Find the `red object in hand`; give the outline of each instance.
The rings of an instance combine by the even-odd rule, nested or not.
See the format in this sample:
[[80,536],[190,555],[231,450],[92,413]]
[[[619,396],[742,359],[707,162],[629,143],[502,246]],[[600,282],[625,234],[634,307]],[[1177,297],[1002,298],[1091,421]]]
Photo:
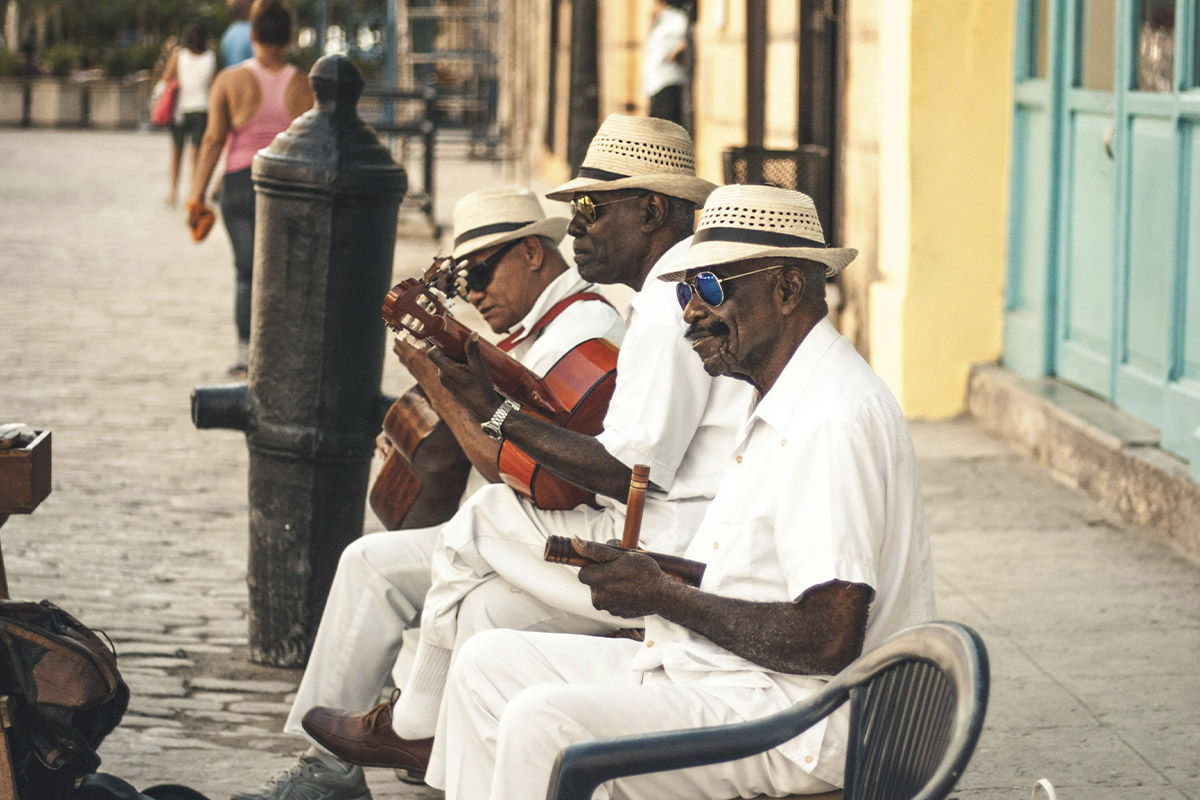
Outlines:
[[200,200],[190,200],[187,205],[187,223],[190,229],[194,241],[199,242],[206,238],[215,223],[215,213]]
[[151,124],[157,127],[164,127],[170,124],[173,115],[178,93],[178,81],[173,78],[164,82],[164,87],[155,104],[151,114]]

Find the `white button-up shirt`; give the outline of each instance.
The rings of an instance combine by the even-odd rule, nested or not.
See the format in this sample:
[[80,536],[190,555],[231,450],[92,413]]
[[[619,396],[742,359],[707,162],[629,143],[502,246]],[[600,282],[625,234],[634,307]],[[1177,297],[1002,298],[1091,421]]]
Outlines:
[[685,43],[689,22],[687,14],[680,9],[669,7],[661,10],[649,31],[643,51],[642,74],[642,87],[644,95],[651,97],[666,87],[675,84],[683,84],[686,80],[687,74],[682,64],[671,59],[672,54]]
[[[594,338],[605,338],[620,346],[625,335],[624,320],[618,311],[608,303],[597,300],[582,300],[571,304],[537,334],[521,340],[509,351],[509,355],[539,376],[543,376],[565,354],[583,341]],[[555,304],[569,296],[581,292],[600,292],[596,286],[584,280],[573,265],[557,277],[545,288],[528,313],[513,329],[531,330]]]
[[[884,383],[826,318],[811,331],[740,429],[735,447],[724,459],[726,470],[719,489],[685,555],[707,563],[701,590],[757,602],[791,602],[813,587],[835,580],[868,585],[874,590],[863,649],[865,653],[902,628],[935,618],[931,560],[912,442],[900,408]],[[779,674],[725,650],[700,635],[658,617],[646,617],[646,644],[632,663],[635,670],[663,670],[670,681],[702,685],[719,694],[722,686],[762,688],[739,712],[748,719],[765,716],[812,695],[828,677]],[[841,785],[849,714],[845,708],[779,750],[791,760],[825,782]]]
[[[756,396],[750,384],[730,378],[709,376],[684,335],[687,327],[672,284],[657,280],[657,276],[673,270],[691,243],[690,237],[675,245],[659,259],[626,311],[626,334],[618,360],[616,386],[598,439],[609,453],[629,467],[639,463],[650,465],[651,489],[647,492],[642,544],[648,549],[664,552],[682,552],[717,488],[737,430]],[[617,508],[623,505],[609,497],[597,497],[600,505]]]

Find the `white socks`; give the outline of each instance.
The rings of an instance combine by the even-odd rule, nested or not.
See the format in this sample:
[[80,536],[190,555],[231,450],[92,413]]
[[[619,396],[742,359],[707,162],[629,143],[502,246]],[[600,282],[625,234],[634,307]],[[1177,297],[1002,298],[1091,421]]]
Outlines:
[[409,679],[392,709],[392,728],[403,739],[414,740],[429,738],[434,735],[440,706],[450,665],[452,650],[428,645],[423,639],[418,645]]

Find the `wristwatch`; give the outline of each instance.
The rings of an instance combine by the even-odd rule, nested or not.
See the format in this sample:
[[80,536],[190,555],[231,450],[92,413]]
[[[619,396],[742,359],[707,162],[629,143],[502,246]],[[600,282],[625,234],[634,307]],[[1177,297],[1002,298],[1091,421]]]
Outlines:
[[489,437],[500,441],[503,437],[502,426],[510,413],[520,409],[520,404],[510,399],[505,399],[496,410],[489,420],[481,424],[482,431]]

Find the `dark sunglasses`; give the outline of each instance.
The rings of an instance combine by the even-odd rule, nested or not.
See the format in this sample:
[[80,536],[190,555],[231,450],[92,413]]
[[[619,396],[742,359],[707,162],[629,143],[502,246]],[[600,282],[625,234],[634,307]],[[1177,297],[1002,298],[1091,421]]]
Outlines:
[[721,306],[725,299],[725,293],[721,285],[725,282],[779,268],[784,264],[777,264],[748,272],[723,278],[710,271],[700,272],[689,279],[685,279],[677,283],[676,288],[677,298],[681,308],[686,308],[694,292],[707,305],[711,307]]
[[598,217],[596,209],[600,207],[629,200],[638,199],[645,196],[641,194],[600,203],[595,203],[590,196],[586,194],[573,198],[570,202],[573,212],[581,217],[585,224],[590,225],[595,223]]
[[498,264],[509,251],[523,240],[518,238],[508,243],[490,256],[474,265],[467,267],[465,258],[459,262],[458,271],[465,276],[465,283],[466,291],[482,292],[490,285],[495,270]]

